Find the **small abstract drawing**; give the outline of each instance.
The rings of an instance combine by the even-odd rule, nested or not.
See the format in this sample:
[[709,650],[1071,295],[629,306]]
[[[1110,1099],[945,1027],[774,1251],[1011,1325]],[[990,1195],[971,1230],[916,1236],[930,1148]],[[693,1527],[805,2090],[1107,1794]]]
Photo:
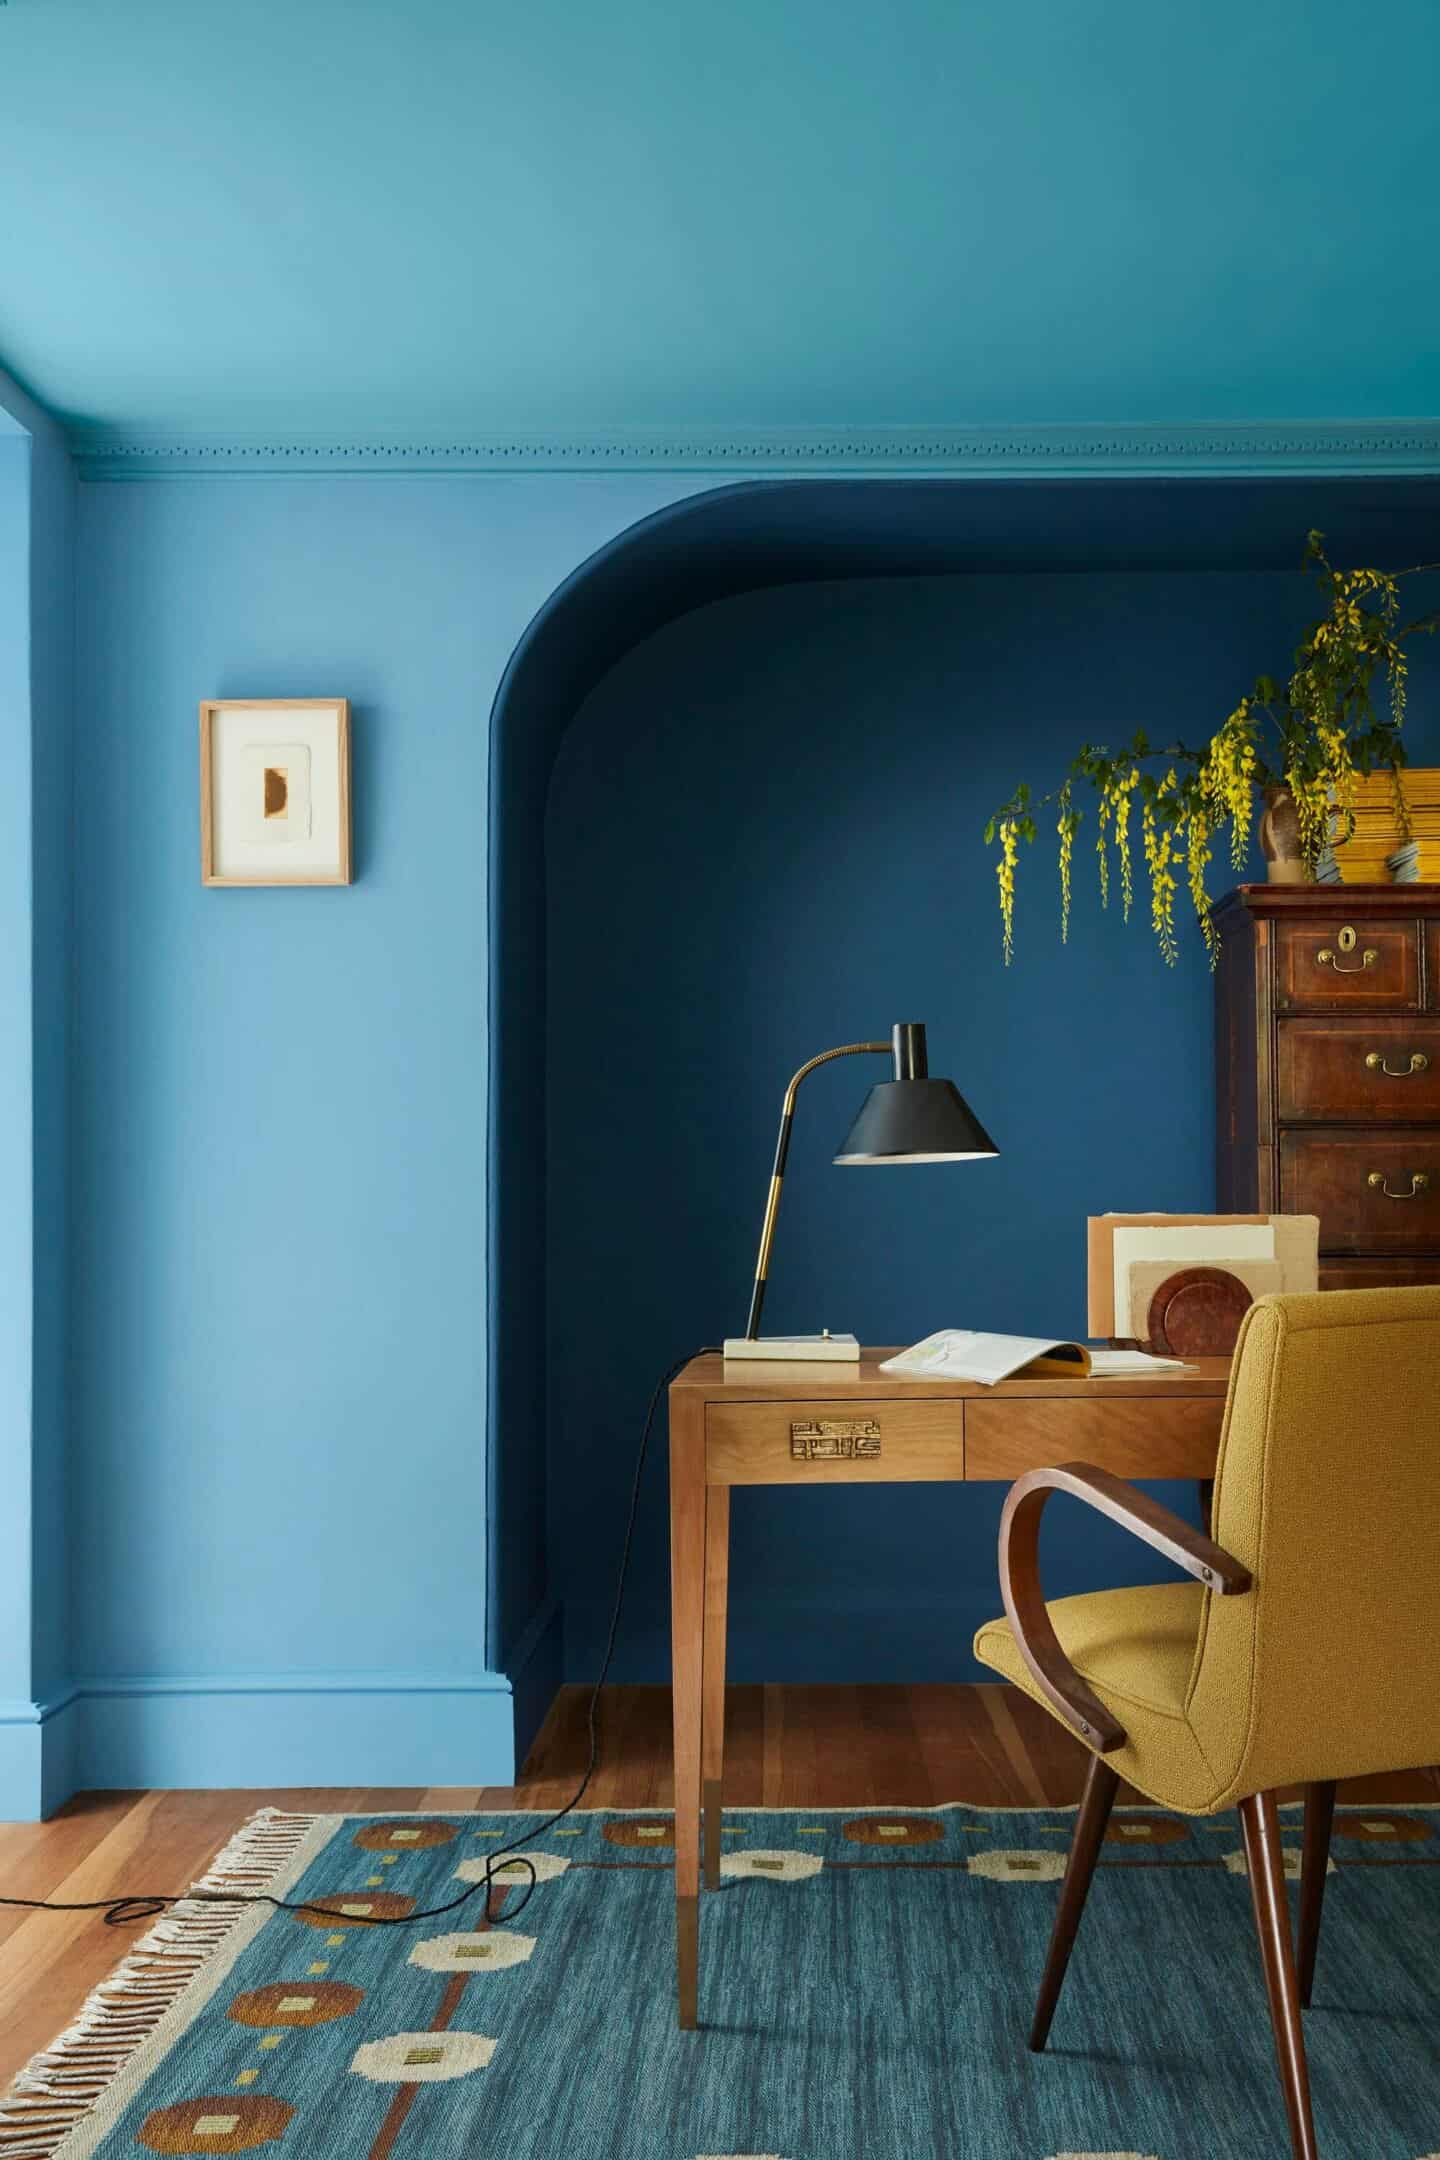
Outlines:
[[207,885],[296,885],[349,884],[351,876],[349,708],[346,699],[311,700],[206,700],[200,707],[202,879]]

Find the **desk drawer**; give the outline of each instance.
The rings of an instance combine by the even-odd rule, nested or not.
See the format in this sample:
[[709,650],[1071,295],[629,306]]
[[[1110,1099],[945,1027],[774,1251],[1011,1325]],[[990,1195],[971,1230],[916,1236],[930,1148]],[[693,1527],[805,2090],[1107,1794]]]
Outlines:
[[966,1466],[969,1479],[1011,1480],[1031,1469],[1082,1459],[1127,1478],[1207,1478],[1214,1472],[1224,1408],[1223,1397],[1168,1397],[1164,1399],[1105,1398],[1106,1381],[1095,1380],[1095,1400],[1072,1398],[970,1400],[966,1406]]
[[711,1404],[707,1411],[707,1482],[722,1484],[823,1484],[962,1479],[965,1473],[964,1406],[961,1401],[858,1401],[848,1399]]
[[1412,1011],[1420,1009],[1419,921],[1366,920],[1337,913],[1330,919],[1279,923],[1276,936],[1277,1006],[1279,1010],[1369,1010]]

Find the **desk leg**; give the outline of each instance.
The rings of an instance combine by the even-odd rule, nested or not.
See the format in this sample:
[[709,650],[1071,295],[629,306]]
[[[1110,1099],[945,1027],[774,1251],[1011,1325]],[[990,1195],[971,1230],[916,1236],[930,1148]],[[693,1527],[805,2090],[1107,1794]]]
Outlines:
[[722,1804],[725,1734],[725,1695],[730,1487],[710,1486],[706,1495],[706,1528],[702,1744],[702,1784],[704,1827],[704,1882],[707,1890],[719,1889],[722,1840]]
[[706,1513],[704,1405],[688,1397],[672,1395],[670,1409],[670,1462],[675,1859],[678,2019],[681,2030],[693,2030],[697,2023],[702,1709],[705,1585]]

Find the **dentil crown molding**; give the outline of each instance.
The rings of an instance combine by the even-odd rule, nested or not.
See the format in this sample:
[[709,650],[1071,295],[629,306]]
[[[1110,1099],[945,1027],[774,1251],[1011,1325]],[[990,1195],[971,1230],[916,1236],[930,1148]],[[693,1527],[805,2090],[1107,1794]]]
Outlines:
[[565,433],[348,437],[302,441],[281,435],[159,436],[101,428],[76,428],[68,439],[83,476],[90,480],[211,473],[386,472],[601,472],[661,470],[974,473],[979,475],[1180,473],[1245,475],[1408,472],[1440,474],[1440,419],[1403,421],[1228,425],[959,428],[625,430]]

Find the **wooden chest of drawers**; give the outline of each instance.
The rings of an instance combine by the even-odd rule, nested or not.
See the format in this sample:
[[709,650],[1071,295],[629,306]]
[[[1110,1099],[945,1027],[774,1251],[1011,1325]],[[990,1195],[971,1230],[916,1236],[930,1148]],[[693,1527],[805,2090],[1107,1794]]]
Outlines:
[[1319,1215],[1322,1287],[1376,1287],[1391,1283],[1440,1282],[1440,886],[1261,887],[1240,887],[1216,907],[1221,943],[1217,982],[1217,1208],[1222,1212],[1281,1211]]

